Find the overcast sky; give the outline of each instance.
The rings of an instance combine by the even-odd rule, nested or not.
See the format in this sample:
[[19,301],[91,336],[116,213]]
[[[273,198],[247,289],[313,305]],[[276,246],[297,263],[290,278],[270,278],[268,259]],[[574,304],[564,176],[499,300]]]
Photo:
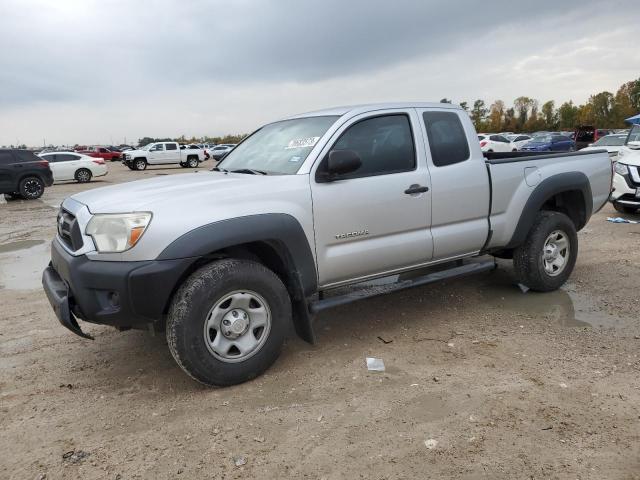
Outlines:
[[483,98],[488,104],[499,98],[509,104],[519,95],[545,100],[584,102],[590,94],[604,90],[615,91],[622,83],[640,77],[640,49],[637,42],[640,14],[635,0],[581,0],[518,2],[503,0],[480,1],[376,0],[157,0],[0,0],[0,143],[54,144],[135,142],[141,136],[213,135],[250,131],[259,125],[282,116],[335,105],[397,100],[436,101],[446,96],[456,103]]

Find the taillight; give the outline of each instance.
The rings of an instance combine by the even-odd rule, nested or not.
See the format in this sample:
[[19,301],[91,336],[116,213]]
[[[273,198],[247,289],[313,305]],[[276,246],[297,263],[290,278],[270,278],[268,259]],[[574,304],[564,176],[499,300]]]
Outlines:
[[94,162],[93,163],[99,164],[100,165],[104,165],[105,163],[106,162],[102,159],[97,159],[92,161]]
[[49,161],[45,160],[40,160],[42,161],[38,161],[37,164],[46,167],[50,166],[49,165]]
[[488,142],[486,141],[482,141],[481,140],[480,145],[481,148],[487,145]]

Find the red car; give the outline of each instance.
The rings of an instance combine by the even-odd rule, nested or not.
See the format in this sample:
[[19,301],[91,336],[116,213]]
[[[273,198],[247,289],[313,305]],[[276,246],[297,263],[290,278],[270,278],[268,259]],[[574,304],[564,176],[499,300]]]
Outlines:
[[121,152],[112,151],[104,147],[96,146],[92,146],[85,149],[77,149],[76,152],[93,157],[97,158],[101,158],[105,160],[114,161],[121,159]]

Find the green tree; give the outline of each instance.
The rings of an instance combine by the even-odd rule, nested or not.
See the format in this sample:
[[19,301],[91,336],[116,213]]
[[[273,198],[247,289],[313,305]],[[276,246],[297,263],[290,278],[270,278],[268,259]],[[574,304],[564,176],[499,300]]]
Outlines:
[[484,130],[480,127],[485,127],[484,122],[486,118],[488,111],[483,100],[479,99],[474,102],[473,107],[471,111],[471,118],[477,131]]
[[553,100],[551,100],[546,102],[542,105],[541,110],[542,118],[544,122],[544,128],[548,130],[556,130],[558,127],[558,113],[555,109],[555,104]]
[[615,96],[610,92],[604,91],[591,96],[588,103],[591,107],[594,124],[601,127],[608,127],[615,123],[614,113],[615,109]]
[[469,110],[468,103],[469,102],[464,101],[462,103],[461,101],[459,105],[463,110],[467,111]]
[[503,122],[505,110],[505,103],[501,100],[496,100],[490,107],[489,112],[488,129],[492,132],[498,132],[502,131],[503,127]]
[[445,98],[442,98],[439,103],[446,103],[451,104],[452,102],[449,98],[448,100],[445,96]]
[[559,129],[572,130],[578,125],[578,107],[574,106],[573,101],[565,102],[558,108],[559,125]]
[[529,112],[532,106],[535,101],[530,98],[525,96],[522,96],[515,99],[514,104],[515,111],[517,112],[517,131],[522,131],[529,117]]

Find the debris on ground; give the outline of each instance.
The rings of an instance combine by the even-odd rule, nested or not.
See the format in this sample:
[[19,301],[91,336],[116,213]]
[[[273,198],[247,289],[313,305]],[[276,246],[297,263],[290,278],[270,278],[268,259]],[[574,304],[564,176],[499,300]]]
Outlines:
[[264,443],[265,439],[263,436],[257,436],[253,438],[253,440],[259,443]]
[[384,343],[384,344],[388,344],[393,342],[393,340],[388,340],[384,338],[381,336],[377,336],[377,339]]
[[234,457],[233,461],[234,461],[235,466],[238,467],[245,465],[247,462],[247,457],[244,455],[239,455],[241,456]]
[[568,388],[567,384],[565,383],[559,383],[559,386],[562,388]]
[[78,450],[76,451],[72,450],[67,452],[62,455],[63,460],[67,462],[76,464],[81,462],[91,454],[82,450]]
[[607,217],[607,221],[614,223],[622,223],[635,224],[639,224],[640,222],[640,221],[635,221],[620,217]]
[[531,289],[528,286],[524,285],[521,283],[517,283],[517,285],[521,291],[522,293],[526,293]]
[[377,371],[384,372],[385,370],[385,366],[383,360],[381,359],[370,357],[366,357],[366,361],[367,369],[370,371]]
[[434,439],[426,439],[424,443],[426,447],[427,448],[431,450],[435,448],[438,444],[438,441]]

